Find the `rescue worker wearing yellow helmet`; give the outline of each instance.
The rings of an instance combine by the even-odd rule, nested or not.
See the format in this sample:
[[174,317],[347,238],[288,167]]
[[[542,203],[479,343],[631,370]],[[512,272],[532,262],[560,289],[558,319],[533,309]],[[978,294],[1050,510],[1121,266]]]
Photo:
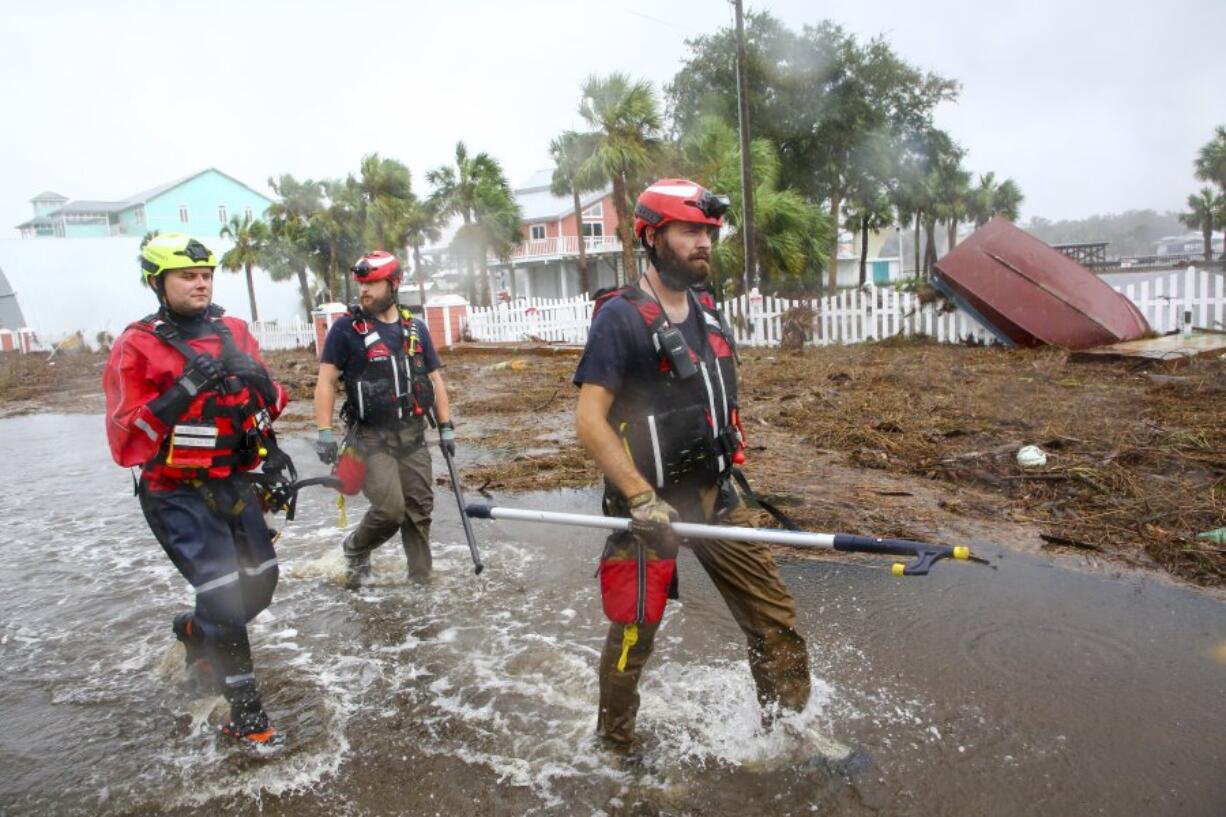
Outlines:
[[[598,734],[610,748],[623,752],[632,746],[639,700],[638,684],[668,597],[676,597],[675,559],[678,545],[668,524],[673,521],[751,526],[753,520],[732,480],[733,464],[744,460],[744,439],[739,420],[735,353],[731,334],[710,293],[701,287],[709,275],[711,249],[729,203],[686,179],[663,179],[648,187],[637,200],[634,231],[648,254],[648,267],[639,281],[598,299],[585,349],[573,379],[580,388],[576,417],[577,436],[605,475],[605,513],[632,517],[631,531],[609,536],[601,565],[602,602],[611,622],[599,666]],[[795,628],[795,606],[766,544],[713,540],[684,542],[711,578],[746,638],[750,666],[764,718],[804,708],[811,691],[806,644]]]
[[439,358],[426,324],[397,303],[402,273],[398,258],[385,251],[372,251],[353,264],[352,274],[359,287],[359,303],[332,325],[325,340],[314,397],[318,433],[316,452],[323,463],[337,462],[339,448],[332,427],[337,389],[344,383],[345,400],[340,414],[352,443],[344,453],[343,465],[359,457],[365,466],[361,489],[371,504],[357,528],[342,543],[348,587],[355,588],[371,576],[371,553],[399,532],[407,561],[408,578],[424,582],[433,571],[429,540],[433,503],[432,464],[425,437],[427,422],[437,422],[441,445],[450,456],[455,454],[455,434]]
[[155,235],[141,247],[142,277],[158,298],[160,309],[127,327],[113,345],[103,374],[108,442],[117,465],[141,468],[137,495],[151,531],[195,593],[195,608],[174,618],[172,630],[185,649],[188,677],[222,693],[230,704],[229,719],[220,726],[224,734],[255,745],[279,742],[281,737],[265,714],[256,683],[246,624],[269,605],[278,579],[277,559],[250,472],[262,465],[265,477],[292,465],[278,447],[271,425],[288,401],[288,393],[269,374],[245,322],[226,315],[212,300],[216,256],[198,240],[180,233]]

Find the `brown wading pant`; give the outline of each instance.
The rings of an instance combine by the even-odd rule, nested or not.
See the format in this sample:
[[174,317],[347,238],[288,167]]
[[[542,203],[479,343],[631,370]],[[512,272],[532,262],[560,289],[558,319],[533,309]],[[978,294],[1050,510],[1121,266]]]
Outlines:
[[358,427],[357,444],[366,464],[366,475],[362,491],[371,504],[357,529],[345,542],[346,556],[356,556],[368,553],[386,542],[399,530],[408,562],[408,577],[423,579],[430,575],[432,566],[429,538],[433,499],[431,457],[425,441],[425,419],[414,418],[393,428]]
[[[684,540],[714,583],[747,639],[748,658],[759,702],[767,719],[775,706],[796,711],[805,708],[810,692],[807,648],[802,637],[795,630],[795,602],[784,585],[768,545],[720,540]],[[638,625],[638,641],[629,650],[624,672],[616,670],[623,644],[624,624],[611,623],[603,650],[599,672],[600,695],[597,734],[616,749],[628,748],[634,737],[635,721],[640,701],[637,687],[642,670],[650,655],[658,625]],[[708,522],[719,491],[710,487],[691,503],[673,502],[683,521]],[[753,526],[753,514],[741,503],[731,486],[726,486],[734,505],[719,521],[730,526]]]

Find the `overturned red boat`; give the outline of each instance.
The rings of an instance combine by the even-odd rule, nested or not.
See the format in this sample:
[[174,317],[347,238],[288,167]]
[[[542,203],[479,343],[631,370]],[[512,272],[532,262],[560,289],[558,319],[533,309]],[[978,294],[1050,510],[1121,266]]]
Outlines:
[[1002,218],[994,218],[934,264],[933,284],[962,309],[975,317],[1005,345],[1030,346],[1049,344],[1068,349],[1082,349],[1139,338],[1150,333],[1150,327],[1135,305],[1088,269]]

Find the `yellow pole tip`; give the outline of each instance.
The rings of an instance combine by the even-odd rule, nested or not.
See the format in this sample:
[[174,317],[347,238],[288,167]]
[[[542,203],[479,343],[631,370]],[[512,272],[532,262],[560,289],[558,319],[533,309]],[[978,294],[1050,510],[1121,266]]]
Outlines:
[[953,549],[953,558],[960,560],[967,560],[970,556],[970,548],[963,546],[955,546]]
[[265,448],[260,448],[258,451],[260,457],[262,458],[267,456],[269,451]]
[[894,563],[891,567],[891,571],[894,576],[903,576],[905,569],[905,565],[901,563]]

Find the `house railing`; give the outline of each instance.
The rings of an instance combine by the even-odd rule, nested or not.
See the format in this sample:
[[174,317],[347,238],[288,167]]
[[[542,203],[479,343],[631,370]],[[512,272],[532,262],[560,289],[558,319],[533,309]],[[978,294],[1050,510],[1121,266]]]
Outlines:
[[[579,236],[560,236],[522,241],[511,254],[512,260],[527,260],[537,258],[552,258],[578,255]],[[584,237],[585,252],[593,254],[621,252],[621,241],[615,236]]]
[[[962,342],[971,337],[986,344],[994,341],[992,334],[962,310],[940,311],[942,302],[923,304],[916,294],[867,285],[862,289],[847,289],[826,297],[803,300],[743,295],[720,304],[739,346],[779,346],[791,313],[795,326],[804,332],[807,345],[848,344],[897,336],[926,335],[940,342]],[[586,342],[593,303],[584,295],[566,299],[524,299],[491,307],[470,307],[466,321],[467,334],[475,340],[493,342],[543,341],[581,345]],[[1135,303],[1155,332],[1164,333],[1181,328],[1184,312],[1190,310],[1193,326],[1226,331],[1226,277],[1190,268],[1163,278],[1115,288]]]

